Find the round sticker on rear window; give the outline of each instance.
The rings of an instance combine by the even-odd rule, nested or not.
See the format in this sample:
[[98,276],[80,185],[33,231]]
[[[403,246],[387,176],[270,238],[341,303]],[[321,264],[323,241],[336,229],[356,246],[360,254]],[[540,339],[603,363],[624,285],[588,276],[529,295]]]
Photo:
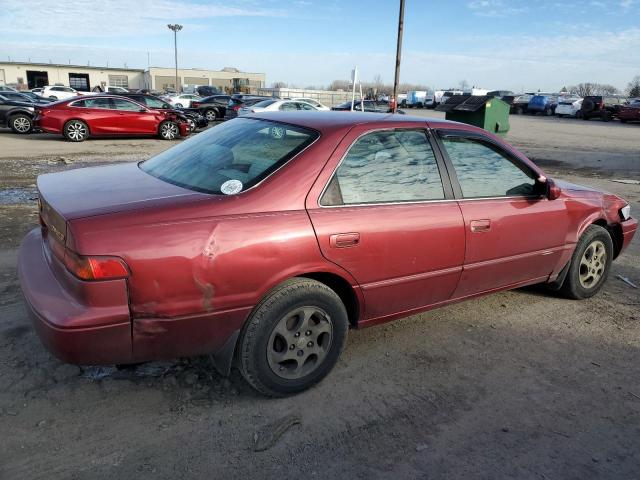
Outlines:
[[229,180],[224,182],[221,186],[221,192],[227,195],[231,195],[239,193],[243,189],[243,185],[241,181],[235,179]]

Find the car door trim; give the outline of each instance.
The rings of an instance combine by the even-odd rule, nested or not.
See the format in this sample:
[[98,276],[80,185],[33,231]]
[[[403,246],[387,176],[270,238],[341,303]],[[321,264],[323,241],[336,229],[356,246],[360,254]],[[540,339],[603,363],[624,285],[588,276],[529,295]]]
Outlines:
[[460,266],[452,267],[415,274],[377,281],[361,284],[361,287],[365,290],[372,290],[379,288],[397,285],[422,280],[439,276],[449,275],[459,273],[463,270],[463,266],[461,264]]
[[566,245],[555,247],[547,248],[540,250],[504,257],[500,257],[488,260],[485,260],[478,262],[466,264],[463,267],[463,271],[480,269],[484,267],[528,258],[532,257],[549,255],[561,252],[567,250],[573,250],[573,244],[570,245]]

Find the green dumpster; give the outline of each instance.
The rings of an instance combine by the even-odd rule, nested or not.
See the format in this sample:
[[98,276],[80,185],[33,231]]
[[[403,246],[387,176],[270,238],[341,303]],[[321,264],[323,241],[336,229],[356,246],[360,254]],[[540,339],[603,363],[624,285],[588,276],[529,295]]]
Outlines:
[[446,112],[446,119],[476,126],[484,129],[492,133],[504,136],[510,130],[509,119],[509,114],[510,108],[509,104],[497,98],[489,96],[482,96],[460,95],[449,98],[445,103],[438,106],[437,110]]

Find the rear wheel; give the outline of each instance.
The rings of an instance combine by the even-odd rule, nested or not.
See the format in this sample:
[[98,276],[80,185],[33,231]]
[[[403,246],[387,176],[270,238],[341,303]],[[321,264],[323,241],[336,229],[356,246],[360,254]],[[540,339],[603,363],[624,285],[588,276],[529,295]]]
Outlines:
[[190,117],[187,117],[187,122],[189,126],[189,130],[191,134],[192,133],[196,131],[197,125],[194,119]]
[[575,115],[576,118],[579,119],[583,118],[583,114],[582,110],[578,110]]
[[345,344],[348,328],[347,314],[344,305],[336,293],[324,284],[310,279],[298,278],[285,282],[270,293],[258,305],[247,322],[240,337],[238,353],[241,373],[250,385],[263,394],[271,396],[281,396],[297,393],[309,388],[324,378],[334,366]]
[[551,108],[547,107],[546,109],[545,107],[544,114],[545,116],[549,116],[553,115],[553,110]]
[[177,123],[173,121],[168,120],[162,122],[159,127],[159,134],[162,139],[167,140],[173,140],[179,136],[179,128]]
[[590,225],[585,231],[578,242],[572,257],[568,273],[561,288],[562,293],[573,299],[584,299],[595,295],[602,287],[609,273],[613,256],[613,242],[607,230],[597,225]]
[[206,109],[205,115],[206,119],[210,122],[216,121],[218,117],[216,111],[213,109],[208,109],[207,111]]
[[11,117],[9,121],[10,128],[16,133],[21,134],[27,134],[31,132],[33,128],[33,123],[31,117],[25,114],[18,114]]
[[183,108],[183,105],[181,103],[177,103],[176,102],[175,107],[179,108]]
[[71,120],[64,125],[63,134],[66,139],[73,142],[81,142],[87,139],[89,135],[89,130],[87,124],[82,121],[78,120]]

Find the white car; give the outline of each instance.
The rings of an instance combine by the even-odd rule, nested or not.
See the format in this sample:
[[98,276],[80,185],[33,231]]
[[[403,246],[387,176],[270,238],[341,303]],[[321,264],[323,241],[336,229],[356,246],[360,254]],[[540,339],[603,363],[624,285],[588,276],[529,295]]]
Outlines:
[[576,96],[562,96],[558,98],[558,102],[557,106],[555,110],[555,114],[559,117],[569,116],[572,117],[581,116],[581,111],[583,98]]
[[295,100],[287,100],[269,99],[258,102],[252,105],[243,107],[238,110],[238,115],[241,116],[252,113],[268,111],[319,111],[316,107],[306,102]]
[[294,98],[291,100],[295,101],[299,101],[307,103],[313,106],[318,110],[324,111],[328,111],[331,109],[316,100],[305,98]]
[[180,94],[172,96],[166,98],[166,101],[172,105],[178,108],[191,108],[191,102],[201,100],[200,96],[192,94]]
[[39,94],[40,96],[51,99],[55,100],[59,100],[66,99],[81,95],[84,95],[84,93],[79,92],[74,89],[70,87],[63,86],[57,85],[52,86],[45,86]]

